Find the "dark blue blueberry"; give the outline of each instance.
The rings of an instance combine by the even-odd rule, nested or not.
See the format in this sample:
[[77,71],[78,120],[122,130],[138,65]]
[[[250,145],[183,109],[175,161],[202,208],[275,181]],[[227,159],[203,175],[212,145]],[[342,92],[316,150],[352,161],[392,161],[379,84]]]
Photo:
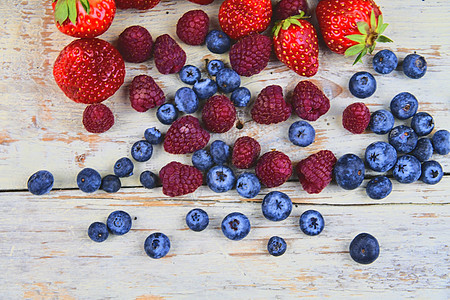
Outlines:
[[391,180],[387,177],[385,176],[377,176],[369,181],[366,188],[366,192],[369,197],[376,200],[382,199],[386,197],[391,193],[392,189],[392,184]]
[[222,231],[224,235],[228,238],[232,240],[241,240],[247,236],[251,229],[251,225],[249,219],[243,214],[238,212],[234,212],[227,215],[223,220],[221,226]]
[[214,53],[218,54],[222,54],[230,50],[231,44],[231,40],[226,33],[223,32],[219,30],[211,30],[207,35],[205,40],[208,50]]
[[150,171],[143,171],[140,175],[140,182],[143,186],[144,187],[148,189],[152,189],[155,188],[158,181],[158,177],[152,172]]
[[420,138],[417,143],[416,147],[415,148],[412,152],[411,154],[416,157],[419,161],[423,162],[428,160],[432,157],[433,151],[433,146],[430,138]]
[[338,159],[334,167],[333,171],[334,177],[338,185],[343,188],[347,190],[351,190],[355,189],[360,186],[364,178],[365,172],[364,164],[363,160],[356,155],[352,154],[346,154]]
[[386,172],[390,170],[395,165],[397,158],[397,152],[393,146],[385,142],[378,141],[380,142],[375,142],[371,144],[366,148],[365,155],[365,161],[368,167],[373,170],[379,172]]
[[235,185],[236,179],[234,174],[232,170],[226,166],[220,165],[213,167],[208,171],[206,181],[209,188],[215,192],[220,193],[228,191],[232,189]]
[[120,190],[121,186],[121,182],[119,177],[115,175],[109,174],[111,175],[106,175],[106,176],[102,178],[102,180],[100,188],[104,191],[108,193],[115,193]]
[[241,196],[245,198],[253,198],[260,192],[261,186],[260,182],[256,175],[252,173],[245,172],[240,175],[239,176],[236,183],[236,189],[240,196]]
[[402,65],[403,70],[404,74],[410,78],[414,79],[418,79],[424,76],[427,70],[427,63],[424,57],[421,56],[417,54],[408,54],[404,59]]
[[273,256],[279,256],[283,255],[286,251],[287,247],[287,245],[284,239],[280,237],[276,236],[274,236],[270,238],[267,245],[267,249],[270,255],[271,254]]
[[349,89],[353,96],[360,98],[365,98],[369,97],[374,94],[377,86],[376,81],[372,74],[365,72],[356,72],[351,78],[349,82]]
[[378,110],[373,113],[372,113],[369,125],[369,127],[371,131],[377,134],[385,134],[389,132],[393,127],[395,122],[394,117],[390,111],[384,110]]
[[238,88],[232,92],[230,99],[234,104],[235,106],[240,107],[246,107],[249,103],[251,99],[251,93],[249,89],[245,87],[240,87]]
[[169,125],[173,123],[178,117],[178,112],[174,105],[170,103],[165,103],[158,108],[157,111],[156,115],[158,119],[162,124]]
[[106,223],[109,230],[112,234],[119,235],[123,235],[130,231],[132,224],[132,220],[130,216],[127,212],[121,211],[114,211],[109,215],[107,219],[107,223]]
[[301,121],[297,121],[295,122],[290,126],[288,136],[289,134],[289,139],[293,144],[298,146],[305,147],[313,143],[315,139],[315,132],[314,128],[307,122],[302,120]]
[[88,231],[88,235],[92,241],[97,242],[102,242],[106,240],[108,238],[109,234],[106,224],[99,222],[94,222],[89,226]]
[[275,221],[281,221],[286,219],[290,214],[292,210],[292,202],[290,198],[285,193],[277,191],[272,191],[266,195],[263,199],[262,204],[262,210],[263,214],[268,220]]
[[194,152],[192,158],[192,163],[195,167],[201,171],[206,171],[210,169],[214,164],[214,163],[213,159],[211,155],[208,151],[204,149],[201,149]]
[[85,168],[79,172],[77,176],[77,184],[80,190],[86,193],[92,193],[96,191],[100,188],[102,180],[102,179],[99,173],[95,170],[91,168]]
[[446,130],[439,130],[433,135],[432,139],[433,147],[435,152],[442,155],[447,155],[450,151],[450,133]]
[[178,89],[175,94],[175,100],[174,100],[177,110],[189,114],[193,113],[197,111],[199,106],[199,101],[196,93],[190,88],[186,87],[181,87],[183,88]]
[[382,50],[375,54],[373,58],[373,67],[376,72],[382,74],[388,74],[392,72],[397,66],[398,62],[397,56],[390,50],[384,49],[386,50]]
[[220,140],[215,140],[210,146],[210,152],[213,159],[216,164],[219,165],[226,163],[230,159],[231,155],[231,148],[224,142]]
[[400,125],[393,128],[390,132],[388,138],[390,144],[396,149],[398,153],[408,153],[414,150],[417,144],[418,138],[417,134],[415,133],[413,129],[404,125]]
[[212,60],[210,61],[209,61],[206,68],[209,75],[212,76],[216,76],[219,71],[224,68],[224,64],[222,61],[218,60]]
[[396,180],[401,183],[411,183],[416,181],[420,178],[421,174],[421,164],[418,159],[411,155],[405,155],[398,158],[397,162],[393,170],[393,175]]
[[418,101],[415,96],[408,92],[403,92],[398,94],[391,100],[390,105],[390,109],[393,115],[400,120],[404,120],[409,118],[413,116],[417,112],[418,106]]
[[240,77],[234,70],[227,68],[223,68],[225,69],[220,70],[216,76],[216,81],[221,91],[225,93],[230,93],[237,89],[240,86],[241,82]]
[[323,217],[318,211],[312,210],[307,210],[300,216],[299,223],[300,229],[307,235],[314,236],[319,234],[323,231],[325,224]]
[[434,127],[434,121],[432,117],[432,116],[425,112],[419,112],[414,115],[411,121],[411,126],[414,130],[418,136],[423,136],[427,135],[433,131]]
[[442,178],[444,174],[442,166],[436,161],[432,160],[431,161],[427,161],[423,163],[422,164],[422,171],[421,178],[420,178],[424,183],[433,185],[438,183]]
[[378,258],[380,250],[379,249],[379,245],[377,239],[371,235],[367,233],[360,233],[354,238],[350,244],[349,249],[350,255],[355,262],[362,264],[369,264],[373,262]]
[[133,159],[139,162],[143,162],[147,161],[151,158],[153,151],[153,147],[151,143],[150,143],[146,140],[141,140],[134,143],[131,149],[131,155]]
[[147,255],[152,258],[154,259],[158,259],[163,257],[167,255],[170,249],[170,240],[165,234],[157,232],[158,233],[153,233],[149,235],[146,239],[144,243],[144,249]]
[[197,232],[202,231],[207,227],[209,223],[209,219],[208,214],[203,210],[198,208],[190,210],[186,216],[186,223],[188,227],[192,230]]
[[133,163],[129,158],[125,157],[118,159],[114,166],[114,174],[118,176],[119,177],[128,177],[132,175],[133,175],[134,164]]
[[27,187],[30,192],[31,193],[35,195],[42,195],[50,192],[53,186],[54,182],[54,178],[52,174],[48,171],[44,170],[40,170],[30,176],[27,183]]
[[152,127],[145,130],[144,136],[147,141],[151,144],[154,145],[162,143],[163,139],[163,135],[162,134],[156,127]]
[[214,95],[218,91],[218,87],[217,82],[213,80],[208,78],[203,78],[194,84],[193,89],[197,96],[202,100],[207,99]]
[[196,82],[201,78],[201,73],[199,69],[195,66],[191,65],[185,65],[179,72],[179,76],[181,81],[187,84],[193,85]]

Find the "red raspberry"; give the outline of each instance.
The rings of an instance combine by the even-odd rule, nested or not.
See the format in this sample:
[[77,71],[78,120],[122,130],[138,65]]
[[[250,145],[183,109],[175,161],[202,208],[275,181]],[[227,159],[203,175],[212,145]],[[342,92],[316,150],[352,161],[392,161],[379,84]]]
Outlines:
[[199,120],[193,116],[187,115],[179,119],[172,123],[166,134],[163,145],[166,152],[173,154],[181,154],[192,153],[200,149],[204,148],[207,144],[210,138],[210,134],[200,126]]
[[350,105],[343,111],[343,117],[342,121],[343,127],[352,133],[356,134],[360,134],[364,132],[368,125],[370,121],[370,111],[364,103],[358,102]]
[[124,60],[128,62],[138,63],[143,62],[147,60],[151,57],[153,45],[152,37],[148,30],[138,25],[137,25],[126,28],[119,36],[117,48],[121,54]]
[[329,111],[330,105],[330,101],[325,95],[315,84],[310,81],[302,81],[297,84],[294,90],[292,98],[292,102],[293,108],[298,116],[303,119],[310,121],[314,121],[324,114]]
[[163,104],[165,101],[165,97],[164,93],[154,80],[153,78],[147,75],[139,75],[134,78],[130,86],[129,91],[131,105],[136,111],[141,112],[145,112],[150,109]]
[[252,34],[243,38],[231,47],[229,54],[230,62],[232,67],[239,75],[248,77],[260,73],[267,65],[270,58],[272,41],[269,37],[259,34]]
[[311,155],[304,159],[299,162],[296,167],[296,172],[304,190],[310,194],[315,194],[319,193],[331,182],[332,178],[332,173],[333,167],[336,162],[336,158],[332,152],[328,150],[323,150]]
[[185,13],[178,21],[176,29],[176,33],[179,38],[185,43],[189,45],[200,45],[204,43],[207,34],[209,29],[209,17],[204,11],[200,10],[192,10]]
[[216,95],[208,99],[205,104],[202,111],[202,120],[205,126],[209,131],[217,133],[223,133],[229,131],[233,126],[236,119],[236,110],[233,104],[229,98],[223,95]]
[[201,171],[192,166],[182,164],[178,162],[172,161],[161,169],[159,173],[159,176],[162,183],[162,190],[164,194],[168,196],[173,197],[184,195],[194,192],[198,187],[202,185],[203,181],[203,176]]
[[306,0],[280,0],[282,1],[278,2],[274,10],[275,19],[273,20],[283,20],[291,16],[298,15],[300,10],[306,13],[307,15],[308,5]]
[[91,104],[86,107],[83,113],[83,124],[85,128],[88,132],[95,133],[101,133],[105,132],[111,128],[114,124],[114,116],[112,112],[108,107],[103,104]]
[[261,147],[258,141],[248,136],[244,136],[237,139],[234,145],[232,155],[232,163],[236,168],[243,169],[247,169],[255,165],[260,154]]
[[263,89],[258,96],[253,107],[251,111],[252,119],[256,122],[260,124],[273,124],[285,121],[290,117],[291,113],[291,106],[284,100],[283,96],[283,92],[281,87],[277,85],[270,85]]
[[152,8],[156,6],[160,1],[161,0],[116,0],[116,4],[117,8],[124,9],[128,9],[132,8],[142,10],[147,10]]
[[287,155],[279,151],[272,151],[266,153],[260,157],[255,168],[256,175],[265,186],[270,188],[279,186],[286,182],[292,174],[292,165],[291,161]]
[[213,2],[215,0],[188,0],[191,2],[202,5],[207,5]]
[[180,47],[174,39],[167,34],[159,36],[155,41],[154,48],[154,58],[155,64],[158,70],[162,74],[171,74],[179,72],[184,65],[186,61],[186,54],[184,50]]

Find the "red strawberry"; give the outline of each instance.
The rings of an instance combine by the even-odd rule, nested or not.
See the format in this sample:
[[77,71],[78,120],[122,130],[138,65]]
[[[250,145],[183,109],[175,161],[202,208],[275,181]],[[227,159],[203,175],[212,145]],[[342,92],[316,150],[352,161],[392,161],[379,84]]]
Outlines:
[[53,0],[52,5],[57,28],[62,32],[70,36],[82,38],[92,38],[100,35],[106,31],[110,26],[114,18],[116,10],[116,5],[114,0]]
[[223,31],[232,39],[238,39],[247,35],[253,32],[262,32],[268,28],[272,14],[272,6],[270,0],[225,0],[222,4],[219,11],[219,23]]
[[210,4],[215,0],[188,0],[191,2],[202,5],[206,5]]
[[142,10],[147,10],[152,8],[159,4],[160,0],[116,0],[116,2],[117,8],[122,9],[130,9],[130,8]]
[[270,85],[263,89],[258,96],[253,107],[252,108],[251,113],[252,119],[256,122],[260,124],[274,124],[279,123],[285,121],[290,117],[292,110],[291,106],[287,103],[283,97],[283,92],[281,87],[277,85]]
[[164,194],[170,197],[174,197],[183,195],[188,194],[194,192],[197,188],[201,186],[203,182],[203,175],[199,170],[192,166],[182,164],[178,162],[172,161],[160,170],[159,175],[162,185],[162,190]]
[[372,53],[377,42],[393,42],[390,39],[382,35],[388,25],[383,23],[382,12],[373,0],[323,0],[317,5],[316,14],[323,37],[328,47],[334,52],[348,56],[359,54],[356,59],[355,63],[361,60],[364,55],[368,53]]
[[170,127],[167,132],[165,137],[163,146],[165,151],[172,154],[183,154],[192,153],[196,151],[205,147],[208,142],[210,138],[210,134],[200,126],[199,120],[193,116],[187,115],[175,121]]
[[301,11],[300,15],[290,17],[277,23],[274,28],[274,33],[273,40],[275,53],[278,59],[291,69],[295,71],[298,75],[309,77],[313,76],[317,73],[319,64],[318,59],[319,50],[318,45],[318,40],[316,32],[313,26],[308,22],[302,19],[305,13]]

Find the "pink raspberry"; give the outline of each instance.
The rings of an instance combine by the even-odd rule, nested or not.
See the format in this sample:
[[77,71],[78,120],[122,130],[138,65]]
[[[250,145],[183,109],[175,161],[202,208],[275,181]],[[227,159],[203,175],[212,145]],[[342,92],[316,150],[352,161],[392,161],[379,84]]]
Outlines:
[[366,105],[362,102],[358,102],[350,105],[343,111],[343,117],[342,121],[343,127],[352,133],[359,134],[363,133],[369,124],[370,120],[370,112]]
[[179,38],[185,43],[189,45],[200,45],[204,43],[207,34],[209,29],[209,17],[204,11],[200,10],[192,10],[185,13],[178,21],[176,29],[176,33]]
[[165,101],[165,97],[164,93],[154,80],[153,78],[147,75],[139,75],[134,78],[129,89],[129,96],[131,105],[136,111],[140,112],[144,112],[154,107],[162,105]]
[[236,110],[233,104],[229,98],[223,95],[216,95],[208,99],[205,104],[202,111],[202,120],[206,128],[210,131],[216,133],[223,133],[229,131],[233,126],[236,119]]
[[200,126],[199,120],[193,116],[187,115],[175,121],[170,127],[167,132],[165,137],[163,146],[165,151],[172,154],[183,154],[192,153],[200,149],[204,148],[207,144],[210,138],[210,134]]
[[291,16],[298,15],[300,10],[306,13],[307,14],[308,7],[307,0],[280,0],[282,1],[278,2],[274,10],[275,21],[276,20],[283,20]]
[[310,121],[314,121],[324,114],[329,111],[330,105],[330,101],[325,95],[315,84],[310,81],[302,81],[297,84],[294,90],[292,98],[292,105],[294,110],[299,117],[306,120]]
[[332,174],[333,168],[336,162],[336,158],[332,152],[328,150],[322,150],[318,152],[309,156],[298,163],[296,167],[296,172],[298,176],[300,182],[303,188],[307,193],[311,194],[315,194],[319,193],[331,182],[332,178]]
[[185,51],[181,48],[175,40],[167,34],[163,34],[155,40],[154,49],[154,59],[156,67],[161,74],[171,74],[179,72],[185,64],[186,60],[186,55]]
[[273,187],[277,187],[281,185],[287,181],[292,174],[292,165],[291,161],[287,155],[279,151],[272,151],[266,153],[260,157],[255,168],[255,172],[257,176],[264,185],[269,188]]
[[164,194],[170,197],[174,197],[188,194],[194,192],[197,188],[201,186],[203,182],[203,176],[201,172],[193,166],[185,165],[181,163],[172,161],[160,170],[159,175],[162,185],[162,190]]
[[100,103],[98,104],[94,104],[88,105],[85,109],[83,113],[83,124],[85,128],[88,132],[95,133],[101,133],[105,132],[111,128],[114,124],[114,116],[111,110],[105,105]]
[[149,59],[152,55],[153,43],[152,37],[148,30],[141,26],[137,25],[126,28],[119,36],[117,48],[125,61],[129,62],[138,63],[143,62]]
[[260,154],[261,147],[258,141],[248,136],[244,136],[237,139],[234,145],[232,155],[232,163],[236,168],[243,169],[247,169],[255,165]]
[[290,116],[292,111],[291,106],[287,103],[283,97],[283,92],[281,87],[277,85],[270,85],[263,89],[258,96],[253,107],[251,111],[252,119],[256,122],[260,124],[273,124],[282,122],[287,120]]

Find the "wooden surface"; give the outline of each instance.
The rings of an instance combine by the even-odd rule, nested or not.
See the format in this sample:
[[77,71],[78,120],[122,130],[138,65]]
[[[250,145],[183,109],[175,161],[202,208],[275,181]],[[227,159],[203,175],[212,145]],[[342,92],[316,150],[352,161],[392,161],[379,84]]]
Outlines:
[[[265,189],[254,199],[242,199],[234,190],[224,194],[216,194],[204,186],[191,195],[174,199],[164,196],[159,188],[148,190],[141,188],[138,175],[122,180],[123,188],[116,194],[103,193],[85,194],[76,189],[76,175],[84,167],[96,168],[102,175],[111,174],[114,161],[128,155],[134,141],[141,139],[146,128],[156,126],[165,132],[168,127],[157,122],[154,110],[139,114],[130,107],[126,89],[134,76],[144,74],[152,75],[171,101],[182,82],[174,75],[159,75],[152,60],[141,64],[127,64],[125,85],[112,97],[105,102],[114,112],[116,123],[110,131],[100,135],[88,134],[80,123],[84,106],[67,99],[56,85],[52,75],[52,65],[60,50],[73,39],[57,31],[52,16],[51,1],[12,0],[0,2],[1,27],[0,32],[0,241],[0,299],[94,299],[115,298],[138,299],[227,297],[232,298],[265,298],[324,297],[449,299],[449,276],[450,158],[438,155],[432,157],[442,164],[447,174],[439,184],[431,186],[418,182],[407,185],[394,182],[394,190],[388,198],[376,202],[366,196],[364,188],[374,172],[368,172],[363,185],[354,191],[345,191],[333,183],[318,195],[307,195],[294,177],[278,189]],[[435,119],[437,129],[449,129],[450,35],[450,1],[403,1],[377,0],[389,25],[386,34],[396,42],[378,47],[392,49],[401,60],[414,51],[426,57],[429,67],[426,76],[419,80],[408,79],[399,70],[384,76],[374,74],[379,85],[375,95],[365,100],[371,111],[388,107],[393,96],[405,90],[415,94],[420,103],[419,110],[431,113]],[[354,153],[362,157],[368,143],[388,138],[368,132],[354,136],[341,127],[341,115],[344,107],[358,100],[351,96],[347,88],[348,80],[354,72],[362,70],[372,71],[369,56],[356,66],[351,65],[352,59],[333,54],[321,43],[319,73],[311,79],[322,87],[331,100],[331,110],[313,124],[317,132],[315,144],[300,149],[289,142],[286,131],[297,116],[275,126],[258,125],[250,120],[248,109],[238,109],[238,118],[244,125],[242,129],[233,128],[229,133],[212,135],[211,142],[221,138],[231,145],[238,136],[251,135],[261,143],[263,152],[275,149],[286,152],[294,163],[321,149],[330,149],[339,157],[346,153]],[[199,6],[184,0],[172,1],[164,0],[151,11],[118,11],[111,27],[101,38],[113,43],[126,27],[137,24],[147,27],[154,39],[165,32],[176,38],[175,24],[185,11],[201,8],[211,16],[211,28],[218,28],[217,15],[221,0],[207,6]],[[112,236],[100,245],[90,241],[85,231],[93,221],[105,221],[109,213],[118,209],[126,210],[134,218],[131,232],[122,237]],[[273,57],[265,71],[251,78],[243,78],[242,83],[255,95],[268,84],[280,84],[287,96],[302,78],[288,69]],[[290,217],[283,222],[270,222],[262,216],[260,204],[265,194],[272,190],[285,191],[296,204]],[[369,232],[378,238],[381,248],[380,257],[371,265],[359,265],[352,261],[348,252],[349,243],[359,232]],[[249,216],[252,226],[249,236],[241,242],[228,241],[220,232],[220,223],[225,214],[238,210]],[[142,246],[145,238],[154,231],[162,231],[171,238],[172,247],[167,258],[153,260],[146,256]],[[45,168],[55,175],[54,191],[38,198],[26,192],[26,182],[31,173]],[[324,215],[326,227],[318,237],[307,237],[298,228],[298,218],[306,209],[317,209]],[[169,155],[158,145],[150,162],[135,164],[135,175],[146,169],[156,172],[170,160],[190,163],[190,155]],[[211,221],[206,231],[198,233],[188,230],[184,222],[185,214],[194,207],[201,207],[209,213]],[[203,67],[206,59],[218,58],[228,61],[227,55],[210,54],[204,46],[193,47],[180,43],[188,55],[187,63]],[[266,253],[266,242],[273,234],[285,237],[289,248],[283,256],[275,258]],[[309,1],[313,8],[317,1]]]

